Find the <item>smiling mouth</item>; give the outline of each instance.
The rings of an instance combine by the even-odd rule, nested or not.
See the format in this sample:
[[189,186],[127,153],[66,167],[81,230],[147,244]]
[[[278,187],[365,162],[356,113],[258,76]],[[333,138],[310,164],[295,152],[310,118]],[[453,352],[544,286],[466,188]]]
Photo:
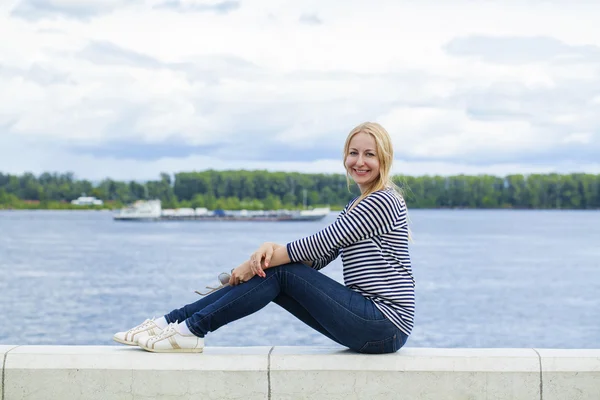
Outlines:
[[360,170],[354,169],[355,172],[359,174],[365,174],[371,171],[369,170]]

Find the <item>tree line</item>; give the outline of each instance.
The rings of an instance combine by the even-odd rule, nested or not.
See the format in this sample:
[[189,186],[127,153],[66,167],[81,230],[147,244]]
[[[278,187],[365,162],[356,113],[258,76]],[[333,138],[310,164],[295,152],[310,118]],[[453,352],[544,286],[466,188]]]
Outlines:
[[[357,188],[351,184],[350,191],[344,174],[312,174],[257,171],[219,171],[209,170],[200,172],[182,172],[172,175],[161,173],[158,179],[145,182],[105,180],[95,183],[88,180],[76,179],[73,173],[44,173],[38,176],[27,172],[19,176],[0,173],[0,208],[76,208],[69,202],[85,193],[105,201],[105,206],[89,208],[119,208],[136,200],[161,199],[164,208],[193,207],[205,207],[209,209],[270,209],[312,207],[329,205],[334,209],[339,209],[358,194]],[[418,208],[504,208],[527,209],[600,209],[600,175],[574,173],[570,174],[517,174],[499,177],[489,175],[423,176],[418,177],[398,175],[393,179],[402,190],[409,207]]]

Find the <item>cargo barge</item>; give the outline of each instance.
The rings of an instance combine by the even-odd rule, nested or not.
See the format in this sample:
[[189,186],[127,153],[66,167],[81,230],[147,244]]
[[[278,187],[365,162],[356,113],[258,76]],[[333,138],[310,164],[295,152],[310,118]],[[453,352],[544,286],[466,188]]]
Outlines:
[[194,208],[162,209],[161,200],[140,200],[127,207],[122,209],[112,217],[116,221],[230,221],[317,221],[326,217],[331,211],[329,207],[318,208],[302,210],[209,210],[206,208]]

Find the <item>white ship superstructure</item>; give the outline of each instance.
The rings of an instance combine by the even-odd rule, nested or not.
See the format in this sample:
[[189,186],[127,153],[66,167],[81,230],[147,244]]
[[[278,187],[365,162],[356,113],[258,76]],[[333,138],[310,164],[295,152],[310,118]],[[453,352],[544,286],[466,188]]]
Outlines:
[[130,206],[120,210],[120,212],[114,216],[115,220],[144,221],[160,220],[162,215],[161,200],[150,200],[146,201],[140,200],[134,203]]

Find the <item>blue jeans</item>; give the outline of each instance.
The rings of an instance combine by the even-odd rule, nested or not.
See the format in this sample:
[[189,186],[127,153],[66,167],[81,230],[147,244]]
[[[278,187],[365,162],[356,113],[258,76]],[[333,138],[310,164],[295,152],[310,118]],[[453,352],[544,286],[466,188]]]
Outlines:
[[381,354],[395,352],[405,344],[407,336],[382,314],[372,301],[351,289],[315,270],[301,263],[291,263],[265,270],[266,278],[255,276],[247,282],[236,286],[227,286],[195,302],[168,313],[165,317],[168,322],[185,321],[191,332],[197,336],[202,337],[224,325],[253,313],[273,302],[285,309],[309,326],[338,343],[353,350],[363,353]]

